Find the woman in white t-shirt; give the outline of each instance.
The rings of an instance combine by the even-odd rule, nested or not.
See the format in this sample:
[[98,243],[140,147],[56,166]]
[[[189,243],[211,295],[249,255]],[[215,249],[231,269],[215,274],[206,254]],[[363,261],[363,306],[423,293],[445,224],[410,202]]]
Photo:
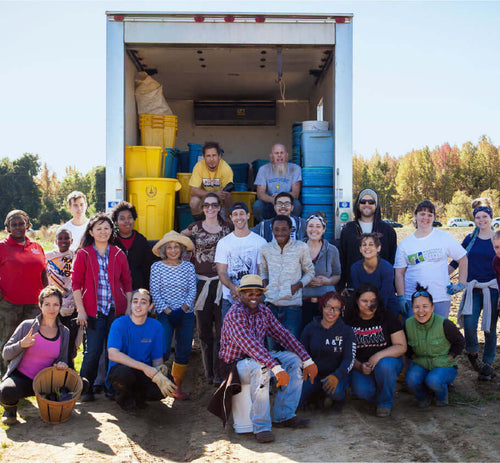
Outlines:
[[[397,294],[404,295],[410,305],[411,295],[415,292],[418,281],[422,286],[427,286],[434,299],[435,313],[447,318],[449,314],[452,295],[463,290],[467,279],[467,258],[465,250],[451,234],[433,228],[433,222],[435,218],[435,208],[432,202],[425,200],[418,204],[414,213],[417,229],[413,234],[402,240],[397,249],[394,267],[395,271],[395,283]],[[448,272],[448,257],[458,262],[459,274],[459,284],[451,284]]]

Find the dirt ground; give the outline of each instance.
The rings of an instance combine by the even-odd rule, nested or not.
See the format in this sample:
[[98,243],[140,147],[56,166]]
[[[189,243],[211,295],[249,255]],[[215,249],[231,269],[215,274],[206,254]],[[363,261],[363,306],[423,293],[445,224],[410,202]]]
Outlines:
[[[100,394],[95,402],[77,404],[72,416],[67,423],[56,425],[45,424],[39,417],[37,407],[29,401],[20,408],[21,423],[15,426],[0,428],[0,462],[61,463],[91,462],[136,463],[174,461],[223,462],[356,461],[500,461],[500,374],[490,382],[479,382],[464,356],[460,356],[458,377],[455,382],[455,389],[450,395],[450,407],[417,409],[413,396],[400,390],[401,384],[397,386],[392,416],[382,419],[375,417],[373,411],[364,402],[350,398],[341,415],[334,415],[328,410],[298,410],[299,416],[312,419],[309,428],[300,430],[274,429],[276,441],[270,444],[258,444],[251,434],[235,434],[231,427],[225,430],[218,419],[206,411],[206,405],[215,388],[204,384],[199,350],[195,348],[186,377],[186,390],[192,395],[189,401],[166,401],[151,404],[135,417],[126,414],[115,404]],[[500,360],[495,366],[500,373]]]

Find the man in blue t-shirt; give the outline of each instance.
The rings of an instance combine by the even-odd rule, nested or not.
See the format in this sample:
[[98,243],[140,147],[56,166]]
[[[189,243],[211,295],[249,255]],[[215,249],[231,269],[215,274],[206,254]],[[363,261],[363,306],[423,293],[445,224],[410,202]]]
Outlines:
[[133,293],[130,314],[119,318],[114,321],[109,332],[107,345],[109,361],[108,379],[118,394],[116,401],[125,411],[133,413],[139,408],[145,408],[147,401],[155,401],[171,395],[175,390],[175,385],[164,375],[163,356],[166,351],[165,340],[163,329],[159,322],[147,316],[152,307],[151,297],[148,290],[140,289]]

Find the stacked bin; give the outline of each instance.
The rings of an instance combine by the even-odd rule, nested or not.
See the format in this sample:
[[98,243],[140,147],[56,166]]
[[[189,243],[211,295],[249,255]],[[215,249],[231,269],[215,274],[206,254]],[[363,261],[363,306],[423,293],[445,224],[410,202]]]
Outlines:
[[127,200],[137,208],[138,216],[134,227],[149,240],[158,240],[167,232],[173,229],[174,225],[175,201],[175,194],[180,188],[180,184],[176,178],[163,178],[165,174],[171,175],[174,168],[175,160],[174,150],[177,131],[177,117],[160,115],[139,115],[139,122],[142,146],[126,146],[126,164]]
[[249,163],[238,163],[234,164],[229,164],[233,172],[234,191],[248,191]]
[[324,237],[329,241],[333,240],[334,220],[333,212],[334,208],[333,185],[333,132],[329,131],[307,131],[302,133],[301,143],[302,161],[303,165],[302,172],[302,202],[303,206],[302,217],[305,218],[312,213],[317,211],[321,211],[325,213],[327,218],[327,229]]
[[301,148],[302,123],[303,122],[297,122],[292,125],[292,157],[291,162],[292,162],[298,165],[302,165]]

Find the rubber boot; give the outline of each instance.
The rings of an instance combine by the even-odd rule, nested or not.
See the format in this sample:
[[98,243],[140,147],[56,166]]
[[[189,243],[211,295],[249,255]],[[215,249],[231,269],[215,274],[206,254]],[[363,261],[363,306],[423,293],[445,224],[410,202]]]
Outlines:
[[172,375],[174,382],[177,387],[176,392],[172,393],[174,398],[180,400],[186,400],[189,398],[187,394],[182,391],[182,386],[186,369],[187,369],[187,365],[179,364],[173,361],[172,370]]

